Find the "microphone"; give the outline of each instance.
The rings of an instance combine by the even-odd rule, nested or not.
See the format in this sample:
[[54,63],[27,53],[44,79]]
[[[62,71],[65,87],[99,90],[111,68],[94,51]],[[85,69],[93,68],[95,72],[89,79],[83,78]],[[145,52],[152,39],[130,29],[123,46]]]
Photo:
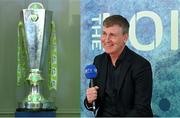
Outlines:
[[[90,64],[92,65],[87,65],[85,68],[85,75],[87,79],[90,79],[90,87],[91,87],[95,86],[93,84],[93,79],[96,78],[97,74],[97,70],[95,66],[95,65]],[[95,103],[94,100],[92,106],[94,114],[94,116],[96,111],[95,104]]]

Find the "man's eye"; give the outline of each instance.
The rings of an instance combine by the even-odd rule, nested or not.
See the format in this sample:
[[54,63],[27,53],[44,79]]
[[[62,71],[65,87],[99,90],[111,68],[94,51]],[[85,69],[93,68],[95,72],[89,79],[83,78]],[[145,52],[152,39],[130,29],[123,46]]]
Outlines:
[[105,35],[107,33],[103,32],[102,35]]
[[106,36],[106,33],[102,33],[102,36]]
[[109,35],[114,36],[116,35],[112,33]]

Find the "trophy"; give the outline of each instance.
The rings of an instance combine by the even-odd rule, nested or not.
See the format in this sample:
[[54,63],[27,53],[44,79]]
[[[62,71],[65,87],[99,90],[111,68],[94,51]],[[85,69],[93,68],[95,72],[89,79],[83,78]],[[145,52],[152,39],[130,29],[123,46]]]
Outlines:
[[26,98],[22,101],[23,102],[18,103],[18,109],[23,110],[56,110],[55,103],[44,98],[41,94],[40,84],[41,84],[44,79],[49,79],[44,77],[42,74],[42,70],[43,71],[46,64],[48,69],[50,80],[49,78],[50,85],[49,85],[51,88],[56,87],[57,73],[57,60],[56,41],[56,37],[53,35],[55,34],[54,29],[54,25],[52,22],[52,12],[43,8],[45,7],[40,3],[36,2],[29,4],[28,9],[23,9],[21,12],[21,16],[20,21],[21,21],[18,26],[18,59],[17,74],[17,78],[19,82],[23,79],[28,83],[30,87],[30,91]]

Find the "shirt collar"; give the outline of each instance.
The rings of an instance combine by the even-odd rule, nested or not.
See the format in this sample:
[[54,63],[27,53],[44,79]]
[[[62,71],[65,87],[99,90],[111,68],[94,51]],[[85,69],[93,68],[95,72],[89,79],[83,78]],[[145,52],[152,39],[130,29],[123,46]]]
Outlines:
[[[115,65],[117,68],[122,61],[123,61],[127,51],[127,46],[125,46],[122,52],[119,56],[115,64]],[[108,56],[108,60],[112,61],[111,60],[110,55],[108,54],[107,54]]]
[[120,54],[118,59],[116,60],[119,61],[123,61],[124,58],[127,50],[127,46],[125,46],[121,54]]

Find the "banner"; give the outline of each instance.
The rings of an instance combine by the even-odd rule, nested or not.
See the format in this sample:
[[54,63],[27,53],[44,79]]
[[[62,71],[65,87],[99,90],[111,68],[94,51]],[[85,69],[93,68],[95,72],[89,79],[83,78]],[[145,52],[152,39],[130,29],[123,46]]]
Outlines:
[[152,100],[151,107],[152,105],[153,114],[156,116],[168,117],[173,116],[175,117],[180,116],[180,76],[180,54],[179,37],[180,39],[179,30],[179,22],[180,0],[81,0],[80,13],[81,11],[81,117],[88,117],[93,116],[93,113],[86,110],[84,106],[84,99],[86,94],[86,90],[90,81],[85,78],[84,71],[85,65],[92,64],[95,56],[103,52],[100,40],[102,28],[102,23],[105,18],[110,15],[119,14],[127,18],[130,24],[129,38],[127,43],[128,47],[144,57],[149,60],[152,66],[153,72],[153,91]]

